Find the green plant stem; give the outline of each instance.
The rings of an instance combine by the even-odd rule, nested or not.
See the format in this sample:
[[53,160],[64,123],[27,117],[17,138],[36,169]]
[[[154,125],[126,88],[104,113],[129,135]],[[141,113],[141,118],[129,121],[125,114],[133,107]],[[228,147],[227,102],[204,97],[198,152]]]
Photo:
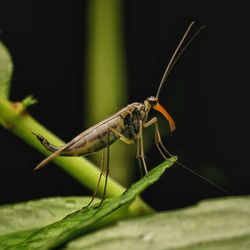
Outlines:
[[[127,104],[126,69],[124,46],[123,1],[111,0],[107,1],[99,0],[90,0],[86,6],[87,21],[86,32],[87,43],[86,52],[86,65],[84,77],[86,78],[86,89],[84,89],[84,108],[87,115],[88,125],[94,124],[108,117],[116,112]],[[112,164],[113,166],[111,175],[118,181],[126,186],[130,181],[133,175],[132,154],[132,147],[127,147],[120,143],[116,143],[112,148]],[[100,161],[97,156],[96,162]]]
[[[13,103],[9,101],[4,99],[0,99],[0,122],[4,127],[12,132],[21,138],[27,143],[39,151],[46,156],[50,153],[40,144],[32,133],[32,132],[43,135],[47,139],[56,145],[62,145],[65,143],[54,135],[37,121],[29,115],[24,104],[26,102],[21,102]],[[53,161],[69,174],[81,183],[88,188],[93,191],[95,190],[97,181],[100,173],[98,168],[85,158],[81,157],[56,157]],[[109,178],[108,185],[106,192],[106,197],[113,197],[120,196],[126,189],[116,182],[113,179]],[[151,213],[153,210],[139,198],[138,198],[133,205],[129,208],[131,215],[136,215],[148,213]],[[102,180],[99,190],[101,195],[104,187],[104,181]],[[30,102],[33,103],[32,99]]]
[[4,43],[0,41],[0,98],[6,99],[9,97],[11,78],[12,78],[13,66],[11,56],[8,50],[4,44]]

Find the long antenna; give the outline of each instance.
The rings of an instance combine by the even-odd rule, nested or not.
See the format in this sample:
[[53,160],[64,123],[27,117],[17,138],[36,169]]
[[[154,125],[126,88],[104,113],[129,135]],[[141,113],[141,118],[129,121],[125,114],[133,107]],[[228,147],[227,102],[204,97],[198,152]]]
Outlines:
[[196,22],[191,22],[182,38],[174,52],[166,68],[163,76],[160,83],[159,87],[157,91],[156,98],[159,98],[159,95],[161,90],[169,75],[173,67],[180,57],[182,53],[183,53],[193,40],[199,33],[202,29],[206,27],[205,25],[198,29],[198,30],[190,39],[184,47],[180,50],[180,49],[184,42],[190,30],[194,24]]
[[[190,30],[194,24],[196,22],[191,22],[182,38],[174,52],[166,68],[163,76],[160,83],[156,96],[157,100],[159,97],[160,92],[162,88],[162,87],[166,81],[173,67],[178,60],[182,54],[187,48],[198,34],[199,34],[201,30],[205,28],[206,26],[204,25],[198,29],[195,33],[181,49],[181,47],[183,44]],[[199,174],[195,171],[176,160],[176,164],[197,176],[206,182],[214,186],[223,192],[227,194],[230,194],[227,190],[218,185],[212,181],[203,176]],[[165,147],[162,143],[161,145],[165,151],[165,152],[171,156],[173,156]],[[158,149],[163,157],[163,158],[167,159],[159,146],[157,146]]]

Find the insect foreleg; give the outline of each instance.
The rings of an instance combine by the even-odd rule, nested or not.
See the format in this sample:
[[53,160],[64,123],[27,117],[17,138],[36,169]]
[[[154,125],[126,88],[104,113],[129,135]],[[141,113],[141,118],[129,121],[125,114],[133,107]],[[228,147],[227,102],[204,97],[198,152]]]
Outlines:
[[145,128],[150,126],[154,124],[155,126],[155,143],[159,151],[163,158],[167,160],[169,158],[165,155],[173,156],[166,148],[162,142],[160,133],[158,125],[158,121],[156,117],[154,117],[146,123],[144,125]]
[[[156,119],[155,126],[155,142],[157,147],[159,151],[163,157],[163,158],[167,160],[169,158],[165,157],[167,156],[165,155],[166,154],[170,156],[171,157],[173,156],[166,148],[163,143],[161,139],[161,137],[158,125],[158,121]],[[166,153],[164,155],[164,153],[164,152]]]

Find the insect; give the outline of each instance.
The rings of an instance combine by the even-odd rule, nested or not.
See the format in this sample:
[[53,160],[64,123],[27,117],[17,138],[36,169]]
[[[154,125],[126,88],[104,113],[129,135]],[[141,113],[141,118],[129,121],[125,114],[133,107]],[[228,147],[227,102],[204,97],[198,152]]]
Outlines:
[[106,190],[109,171],[109,165],[110,145],[116,141],[119,140],[127,144],[137,143],[137,156],[139,164],[146,174],[148,172],[145,157],[143,146],[143,129],[153,125],[155,128],[155,143],[161,155],[166,159],[171,155],[162,142],[161,135],[159,130],[157,117],[148,118],[149,112],[153,109],[159,111],[166,119],[169,123],[170,131],[172,132],[176,129],[174,120],[164,107],[159,104],[159,96],[162,88],[166,81],[171,70],[178,59],[183,52],[197,35],[205,26],[203,26],[184,44],[186,38],[189,33],[191,28],[195,24],[192,22],[188,27],[172,56],[167,66],[155,96],[148,97],[143,103],[135,102],[128,105],[105,120],[100,122],[86,130],[64,145],[65,146],[58,147],[47,141],[43,136],[35,134],[37,138],[46,149],[52,152],[52,154],[38,164],[35,169],[36,170],[40,169],[57,156],[85,156],[102,149],[107,149],[102,151],[102,159],[100,169],[100,174],[96,188],[96,189],[87,207],[93,202],[100,184],[101,177],[105,174],[105,181],[103,195],[100,205],[104,199]]

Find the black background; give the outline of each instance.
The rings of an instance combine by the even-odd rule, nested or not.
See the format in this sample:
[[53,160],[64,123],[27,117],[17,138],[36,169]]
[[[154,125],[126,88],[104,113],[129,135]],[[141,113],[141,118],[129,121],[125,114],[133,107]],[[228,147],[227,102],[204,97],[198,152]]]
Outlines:
[[[195,40],[176,65],[168,81],[161,94],[161,103],[166,106],[176,121],[177,129],[169,138],[164,138],[169,150],[180,157],[181,161],[194,170],[225,188],[233,195],[249,194],[250,189],[249,147],[247,116],[249,112],[249,8],[241,3],[234,4],[224,1],[124,1],[124,41],[126,48],[129,96],[129,102],[142,101],[148,96],[155,94],[157,87],[168,61],[189,23],[195,19],[197,28],[206,23],[206,28]],[[1,39],[9,49],[13,57],[15,67],[10,100],[20,100],[31,93],[39,100],[39,104],[30,108],[30,113],[48,128],[65,140],[69,140],[85,128],[83,104],[84,92],[84,65],[86,33],[86,15],[88,8],[87,1],[0,1],[0,19]],[[0,127],[0,203],[2,204],[49,196],[90,194],[83,187],[58,168],[53,165],[35,175],[32,169],[43,157],[12,134]],[[143,194],[144,198],[154,207],[161,210],[189,205],[205,198],[226,195],[219,190],[181,168],[177,166],[168,171],[160,181]],[[153,147],[147,154],[150,164],[154,165],[162,161]]]

